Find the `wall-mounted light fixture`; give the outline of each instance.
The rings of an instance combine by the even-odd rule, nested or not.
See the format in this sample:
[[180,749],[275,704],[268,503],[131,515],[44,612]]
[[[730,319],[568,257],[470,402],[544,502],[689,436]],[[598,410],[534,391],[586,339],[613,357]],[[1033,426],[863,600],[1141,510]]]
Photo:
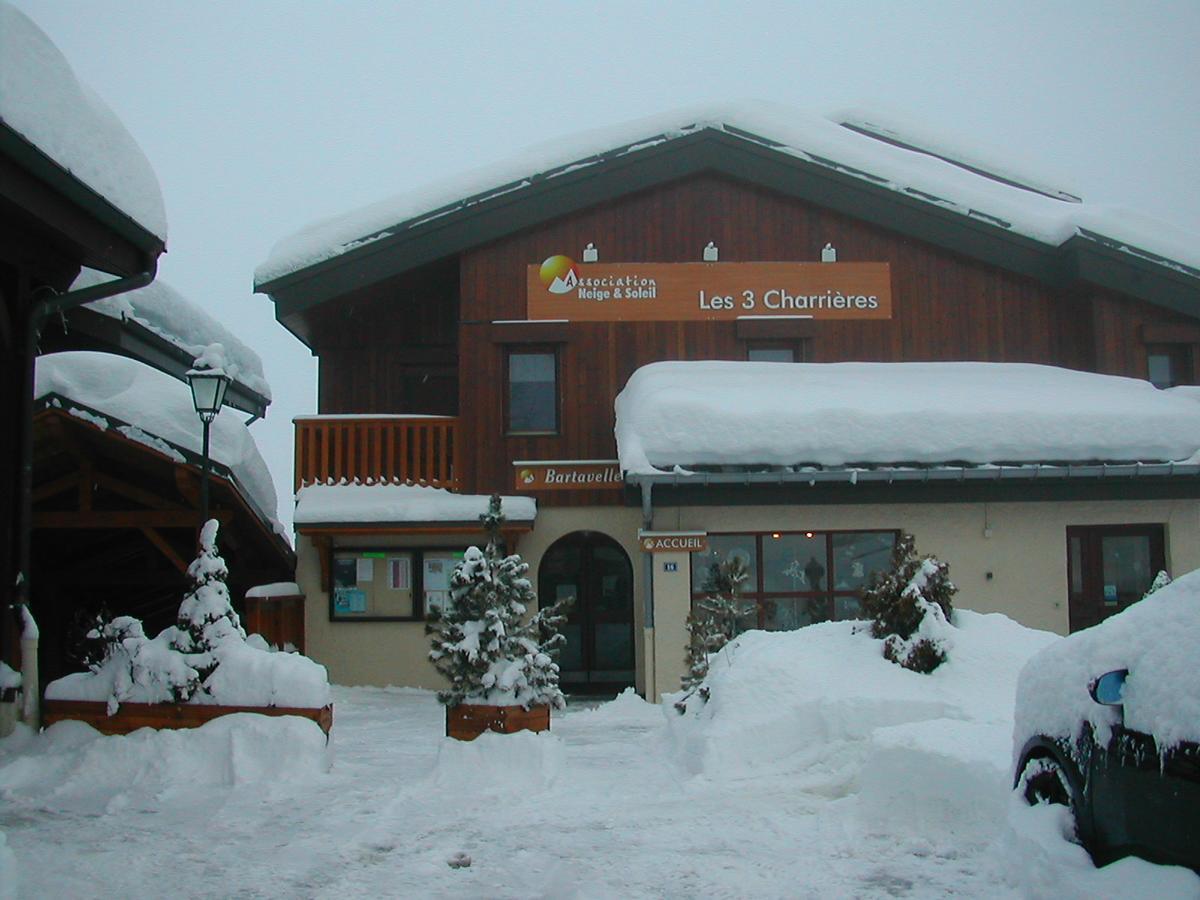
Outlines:
[[827,242],[821,252],[821,262],[837,262],[837,250],[831,245],[833,244]]
[[718,248],[713,241],[709,241],[707,245],[704,247],[702,257],[704,262],[718,262],[719,254]]
[[589,242],[583,250],[582,258],[584,263],[593,263],[598,261],[598,251],[593,242]]

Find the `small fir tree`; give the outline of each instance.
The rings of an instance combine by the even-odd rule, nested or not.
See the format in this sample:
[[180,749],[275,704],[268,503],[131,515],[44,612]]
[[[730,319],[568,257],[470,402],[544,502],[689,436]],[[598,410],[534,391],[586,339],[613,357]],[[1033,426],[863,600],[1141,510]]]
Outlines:
[[[696,602],[688,617],[687,671],[682,678],[681,686],[685,691],[695,692],[707,676],[711,659],[742,630],[741,623],[750,611],[740,594],[750,574],[744,562],[740,557],[731,557],[723,562],[711,564],[704,588],[707,595]],[[701,696],[707,699],[702,690]]]
[[190,665],[198,671],[202,682],[207,681],[219,664],[217,649],[230,640],[244,641],[246,637],[238,616],[233,608],[225,581],[229,571],[218,553],[216,544],[219,525],[216,519],[210,519],[201,529],[198,555],[188,568],[188,574],[192,587],[181,603],[178,614],[176,633],[172,642],[174,648],[186,655]]
[[569,601],[557,602],[525,622],[523,618],[538,599],[527,576],[528,566],[519,555],[500,555],[502,517],[500,496],[493,495],[481,520],[489,539],[485,549],[469,547],[450,579],[450,608],[430,616],[425,631],[432,636],[430,660],[451,685],[437,694],[440,702],[448,706],[468,704],[533,706],[547,704],[561,709],[566,702],[558,685],[559,670],[555,659],[563,641],[558,632]]
[[894,548],[889,569],[875,574],[863,592],[862,610],[871,621],[871,635],[884,640],[883,655],[888,659],[914,671],[930,673],[946,660],[946,645],[944,637],[952,612],[952,598],[957,589],[949,578],[949,566],[932,556],[918,557],[915,551],[915,538],[903,533]]
[[1172,582],[1171,576],[1164,570],[1160,570],[1156,575],[1151,584],[1144,594],[1142,598],[1143,600]]

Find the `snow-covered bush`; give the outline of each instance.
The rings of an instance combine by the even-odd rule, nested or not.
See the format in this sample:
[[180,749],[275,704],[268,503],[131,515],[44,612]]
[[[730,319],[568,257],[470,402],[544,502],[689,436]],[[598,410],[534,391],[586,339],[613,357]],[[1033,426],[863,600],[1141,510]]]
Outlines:
[[1172,583],[1172,577],[1164,570],[1160,570],[1156,575],[1151,584],[1144,594],[1142,600],[1153,594],[1160,589]]
[[115,713],[120,702],[131,699],[136,695],[148,696],[159,702],[187,702],[200,687],[201,675],[172,645],[173,629],[168,629],[154,639],[146,638],[141,620],[130,616],[119,616],[101,625],[87,636],[102,641],[105,649],[102,661],[91,668],[94,673],[105,672],[112,677],[112,690],[107,699],[109,714]]
[[894,547],[890,567],[874,575],[863,592],[862,606],[865,616],[871,619],[871,635],[884,640],[883,654],[888,659],[913,671],[929,673],[945,662],[952,608],[951,600],[957,589],[949,578],[949,566],[932,556],[918,557],[915,551],[915,538],[903,533]]
[[450,578],[450,608],[430,616],[425,629],[432,637],[430,657],[436,669],[449,680],[450,687],[438,693],[439,701],[448,706],[467,704],[528,707],[547,704],[561,709],[565,702],[558,684],[559,668],[555,661],[561,642],[557,633],[570,600],[560,601],[524,622],[525,614],[538,599],[527,576],[528,566],[519,555],[500,555],[502,517],[500,496],[493,495],[481,520],[489,539],[485,549],[470,547]]
[[695,602],[686,622],[689,640],[686,647],[688,668],[681,681],[683,690],[693,690],[699,687],[707,675],[711,658],[742,630],[741,625],[749,611],[747,605],[741,598],[741,592],[749,574],[744,561],[738,557],[732,557],[722,562],[712,564],[703,588],[707,596]]
[[224,584],[227,568],[217,551],[218,522],[210,519],[201,530],[199,554],[187,570],[193,586],[181,603],[177,625],[168,627],[152,639],[146,636],[142,622],[134,617],[99,618],[86,638],[104,648],[100,659],[89,663],[89,672],[71,674],[47,685],[46,699],[107,701],[110,715],[116,712],[121,702],[157,703],[184,702],[252,706],[323,707],[331,701],[325,668],[300,655],[272,653],[248,643]]

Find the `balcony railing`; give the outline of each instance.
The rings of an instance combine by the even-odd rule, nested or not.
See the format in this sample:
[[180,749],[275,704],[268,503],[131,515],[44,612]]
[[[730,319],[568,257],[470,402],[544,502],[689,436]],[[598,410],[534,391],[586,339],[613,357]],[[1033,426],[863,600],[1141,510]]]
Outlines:
[[419,483],[455,490],[458,484],[455,457],[456,418],[440,416],[379,415],[308,415],[295,419],[295,487],[330,482],[390,482],[394,481]]

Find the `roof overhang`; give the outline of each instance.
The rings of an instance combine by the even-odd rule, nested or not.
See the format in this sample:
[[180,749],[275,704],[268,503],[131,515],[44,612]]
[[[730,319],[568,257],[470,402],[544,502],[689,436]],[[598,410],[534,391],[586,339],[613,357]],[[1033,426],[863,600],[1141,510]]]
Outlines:
[[[43,352],[86,349],[107,352],[138,360],[182,382],[187,382],[187,372],[194,367],[194,358],[190,353],[135,320],[112,318],[81,305],[65,313],[64,329],[56,332],[56,323],[52,320],[42,335]],[[225,404],[257,418],[265,417],[270,400],[237,380],[231,382],[225,395]],[[59,334],[64,338],[64,346],[58,347],[56,339]]]
[[4,123],[0,121],[0,213],[32,230],[40,241],[48,242],[61,253],[84,266],[121,276],[133,275],[153,268],[152,263],[165,249],[164,241],[147,230]]
[[716,174],[754,185],[937,245],[980,261],[1057,286],[1091,282],[1200,318],[1200,273],[1148,254],[1131,252],[1095,235],[1079,235],[1056,248],[1010,230],[1006,224],[986,215],[968,215],[948,209],[915,192],[901,192],[871,181],[869,175],[822,159],[803,159],[780,150],[774,142],[748,133],[704,128],[678,138],[649,139],[641,149],[623,148],[497,189],[365,237],[359,246],[332,258],[255,286],[275,301],[277,319],[307,343],[310,336],[303,312],[329,300],[527,228],[638,191],[701,174]]
[[625,473],[627,503],[646,505],[648,496],[667,505],[713,505],[834,504],[1001,501],[1039,501],[1085,499],[1151,499],[1200,497],[1200,464],[1188,462],[1116,463],[1088,462],[1073,464],[1049,464],[927,467],[827,468],[818,470],[782,471]]

